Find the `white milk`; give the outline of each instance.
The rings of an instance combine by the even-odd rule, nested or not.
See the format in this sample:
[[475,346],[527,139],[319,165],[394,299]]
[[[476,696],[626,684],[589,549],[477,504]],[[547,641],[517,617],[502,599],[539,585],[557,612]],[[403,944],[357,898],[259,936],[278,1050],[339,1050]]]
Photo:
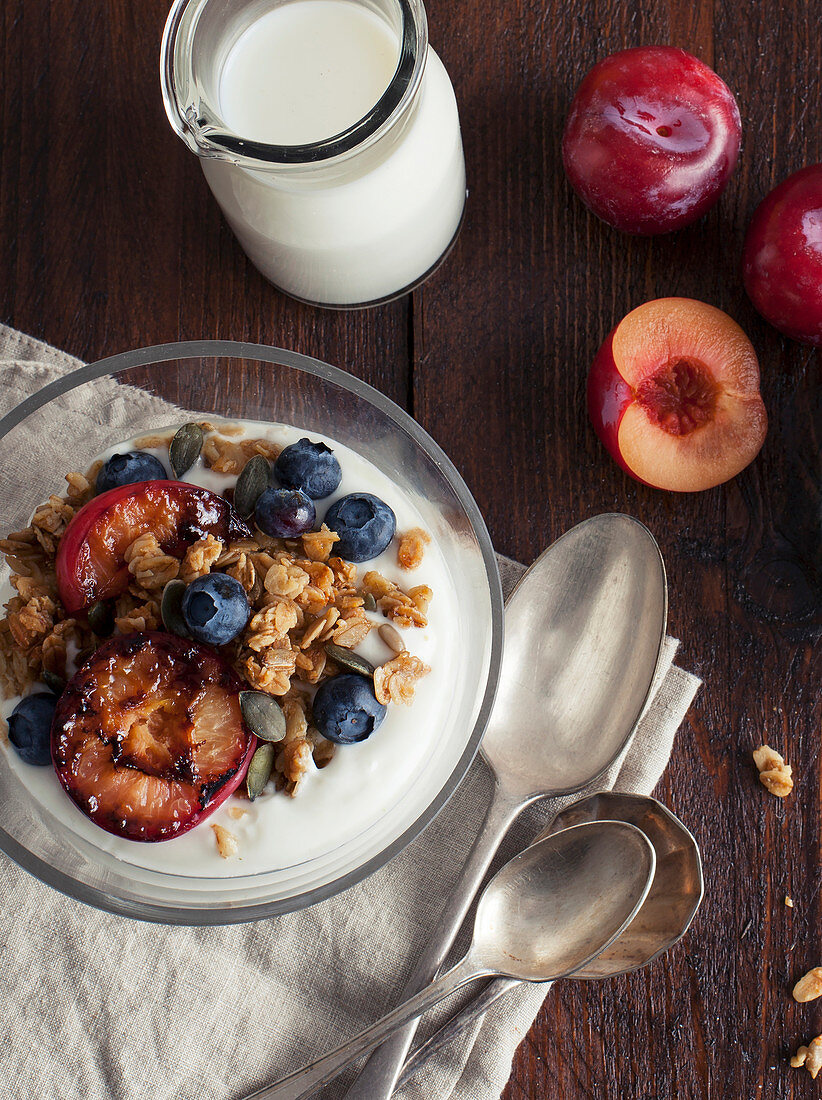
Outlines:
[[[436,54],[428,48],[425,72],[410,111],[369,147],[331,161],[256,169],[219,159],[202,159],[203,172],[229,223],[249,257],[266,278],[294,296],[324,305],[364,304],[396,294],[413,284],[433,266],[450,244],[460,224],[465,198],[465,171],[456,100],[448,75]],[[226,54],[217,83],[220,114],[230,130],[247,140],[297,146],[333,137],[364,118],[389,86],[399,58],[399,41],[393,28],[378,14],[349,0],[292,0],[263,14],[242,32]]]
[[[12,769],[35,799],[77,836],[134,867],[198,878],[223,878],[297,867],[356,839],[385,815],[412,787],[436,758],[442,732],[448,723],[458,662],[458,609],[448,566],[432,540],[418,569],[411,572],[398,568],[395,542],[380,556],[357,567],[359,576],[371,568],[407,588],[426,583],[434,590],[426,627],[401,630],[408,651],[424,660],[432,671],[419,682],[412,706],[390,704],[383,724],[364,743],[338,747],[330,763],[320,771],[312,767],[293,798],[270,787],[255,803],[232,796],[212,815],[186,834],[163,842],[143,843],[118,838],[93,824],[66,795],[52,767],[34,767],[23,763],[10,744],[0,745]],[[374,465],[341,444],[326,438],[340,463],[344,479],[331,497],[316,502],[318,523],[335,500],[353,491],[370,491],[389,503],[396,515],[398,532],[425,525],[414,504]],[[244,422],[250,437],[266,436],[283,446],[307,434],[316,442],[324,437],[285,426]],[[183,479],[221,493],[237,478],[213,473],[199,461]],[[219,856],[211,823],[221,824],[238,838],[239,855],[226,860]],[[357,651],[377,665],[392,657],[375,629]],[[110,447],[101,457],[134,448],[131,441]],[[18,698],[2,703],[2,715],[7,718]],[[229,815],[233,805],[246,813],[237,821]],[[168,449],[152,451],[168,466]],[[3,604],[13,593],[7,583],[1,595]],[[387,621],[377,613],[369,616],[377,624]]]
[[249,139],[269,144],[296,145],[320,141],[340,133],[367,114],[386,90],[399,60],[399,41],[386,22],[371,10],[346,0],[304,0],[285,4],[267,12],[244,31],[227,56],[219,82],[220,109],[227,127]]

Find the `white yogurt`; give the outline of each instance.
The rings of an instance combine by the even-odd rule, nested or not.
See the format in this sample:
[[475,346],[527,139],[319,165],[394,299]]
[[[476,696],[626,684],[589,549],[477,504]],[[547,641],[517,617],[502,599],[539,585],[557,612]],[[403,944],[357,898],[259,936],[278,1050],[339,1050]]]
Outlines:
[[[423,79],[408,114],[371,145],[330,161],[258,168],[208,156],[201,161],[207,181],[247,255],[264,276],[289,293],[312,302],[336,305],[362,304],[398,293],[422,277],[447,249],[459,226],[465,201],[465,172],[457,106],[451,82],[438,56],[429,47]],[[225,55],[217,82],[219,112],[229,129],[246,140],[297,146],[329,138],[357,123],[375,106],[392,79],[400,52],[398,34],[380,14],[350,0],[293,0],[265,12],[242,32]]]
[[[417,781],[436,752],[442,727],[451,706],[457,663],[452,625],[458,619],[454,587],[443,557],[433,541],[427,546],[422,566],[410,573],[397,566],[395,542],[381,556],[358,566],[359,575],[372,568],[405,587],[426,583],[434,590],[426,627],[400,631],[410,652],[422,658],[432,671],[418,683],[413,706],[390,705],[384,722],[367,741],[351,746],[338,746],[330,763],[322,770],[312,769],[302,782],[295,798],[270,790],[254,802],[232,796],[211,816],[183,836],[157,843],[141,843],[118,838],[93,825],[64,792],[52,768],[26,766],[10,745],[0,746],[7,754],[10,766],[38,802],[80,839],[132,866],[194,878],[224,878],[295,868],[356,839],[385,815]],[[425,525],[415,505],[375,466],[346,447],[326,438],[340,463],[344,477],[335,495],[317,503],[318,522],[336,499],[353,491],[369,491],[385,500],[396,513],[398,532]],[[243,422],[248,436],[270,438],[282,447],[307,434],[291,427]],[[199,463],[184,476],[186,481],[220,492],[236,479],[215,474]],[[238,839],[239,855],[226,860],[218,855],[212,824],[221,824]],[[382,663],[392,656],[375,629],[357,651],[375,663]],[[110,447],[101,457],[133,448],[133,440]],[[229,815],[232,805],[247,811],[238,821]],[[18,699],[3,704],[3,716],[8,715]],[[167,466],[167,450],[154,451]],[[374,623],[385,621],[381,615],[373,614]],[[311,432],[314,442],[323,438]]]

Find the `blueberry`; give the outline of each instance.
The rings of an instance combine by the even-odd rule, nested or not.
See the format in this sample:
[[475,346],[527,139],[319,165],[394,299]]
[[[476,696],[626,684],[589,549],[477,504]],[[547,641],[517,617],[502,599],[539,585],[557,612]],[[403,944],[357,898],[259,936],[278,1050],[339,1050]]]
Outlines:
[[312,707],[314,723],[325,738],[336,743],[346,745],[360,742],[368,738],[383,722],[388,709],[376,699],[371,680],[356,673],[338,675],[324,682],[316,693]]
[[28,764],[42,766],[51,764],[51,726],[58,696],[50,693],[38,693],[23,698],[15,707],[8,719],[9,740],[14,746],[21,759]]
[[96,481],[96,493],[99,494],[114,488],[138,482],[161,479],[167,479],[168,475],[161,462],[153,455],[144,451],[136,451],[123,454],[117,453],[111,456],[99,471]]
[[335,544],[334,552],[346,560],[357,563],[372,559],[384,551],[393,538],[396,527],[396,517],[391,508],[376,496],[366,493],[352,493],[335,502],[328,511],[324,521],[328,528],[339,535],[339,542]]
[[316,517],[315,505],[310,497],[300,489],[287,489],[267,488],[258,499],[255,508],[255,521],[260,530],[269,536],[283,538],[293,538],[313,529]]
[[337,489],[341,481],[342,473],[340,466],[331,449],[323,443],[313,443],[307,438],[302,438],[295,443],[285,448],[280,454],[274,466],[274,474],[281,485],[288,488],[299,488],[307,495],[315,500],[327,497]]
[[182,600],[182,614],[189,631],[195,640],[210,645],[222,645],[232,640],[245,626],[250,616],[250,608],[245,591],[239,581],[225,574],[213,573],[193,580],[187,587]]

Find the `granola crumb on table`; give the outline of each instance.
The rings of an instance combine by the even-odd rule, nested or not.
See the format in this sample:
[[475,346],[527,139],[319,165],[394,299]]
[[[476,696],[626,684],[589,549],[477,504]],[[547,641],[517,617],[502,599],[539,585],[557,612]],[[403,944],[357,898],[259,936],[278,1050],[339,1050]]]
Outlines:
[[[189,546],[181,560],[164,552],[153,531],[137,536],[124,553],[132,583],[113,602],[114,627],[121,635],[162,629],[160,602],[164,586],[176,577],[187,583],[212,571],[223,571],[243,584],[252,613],[241,635],[224,648],[224,655],[251,687],[279,698],[286,718],[288,732],[275,761],[275,786],[293,796],[310,767],[324,768],[337,748],[312,726],[310,698],[298,684],[317,685],[339,670],[324,651],[327,641],[353,650],[376,625],[366,614],[364,604],[369,596],[386,619],[402,628],[425,627],[432,591],[424,584],[405,590],[372,569],[359,578],[357,565],[332,555],[338,535],[323,524],[320,529],[286,541],[255,531],[253,537],[225,544],[210,534]],[[6,617],[0,620],[0,690],[5,698],[24,693],[46,669],[64,678],[69,649],[82,658],[104,642],[85,622],[67,615],[58,598],[54,564],[60,539],[76,510],[93,497],[100,460],[85,473],[69,472],[65,497],[53,495],[35,510],[30,526],[0,541],[16,593],[6,605]],[[207,433],[202,452],[204,460],[217,474],[238,475],[251,457],[261,454],[274,461],[281,448],[267,439],[237,439],[238,431],[204,422],[199,426]],[[404,649],[374,672],[375,693],[381,703],[412,703],[417,682],[431,669]],[[405,569],[419,566],[429,536],[418,527],[399,537],[398,560]],[[236,853],[236,838],[221,826],[212,826],[220,853],[225,858]],[[174,430],[145,435],[134,442],[138,448],[169,446]]]
[[822,1035],[814,1038],[808,1046],[800,1046],[795,1055],[791,1057],[790,1064],[792,1068],[799,1068],[804,1066],[814,1080],[822,1067]]
[[815,967],[802,976],[795,985],[792,993],[794,1000],[800,1003],[806,1003],[822,996],[822,967]]
[[785,798],[793,789],[792,767],[786,764],[782,756],[767,745],[763,745],[753,751],[753,758],[759,773],[760,781],[770,793],[780,798]]

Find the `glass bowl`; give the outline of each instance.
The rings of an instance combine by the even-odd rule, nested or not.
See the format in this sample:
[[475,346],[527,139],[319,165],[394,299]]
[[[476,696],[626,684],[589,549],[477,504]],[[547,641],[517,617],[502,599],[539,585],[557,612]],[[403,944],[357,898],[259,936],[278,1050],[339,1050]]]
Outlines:
[[13,487],[0,506],[0,535],[27,527],[34,507],[61,487],[64,472],[86,469],[95,454],[117,442],[196,416],[279,422],[331,437],[355,450],[388,475],[414,503],[442,553],[455,590],[460,615],[452,627],[457,670],[437,749],[409,780],[402,797],[362,831],[318,856],[290,867],[226,878],[160,872],[139,867],[105,849],[107,834],[82,818],[76,829],[35,798],[11,766],[10,746],[0,747],[0,849],[36,877],[76,899],[122,915],[174,924],[222,924],[250,920],[305,907],[361,881],[418,836],[454,792],[475,756],[490,713],[499,674],[503,631],[503,606],[496,561],[487,531],[473,498],[450,460],[412,418],[372,387],[322,362],[291,351],[230,341],[199,341],[150,347],[120,354],[56,378],[0,419],[0,459]]

